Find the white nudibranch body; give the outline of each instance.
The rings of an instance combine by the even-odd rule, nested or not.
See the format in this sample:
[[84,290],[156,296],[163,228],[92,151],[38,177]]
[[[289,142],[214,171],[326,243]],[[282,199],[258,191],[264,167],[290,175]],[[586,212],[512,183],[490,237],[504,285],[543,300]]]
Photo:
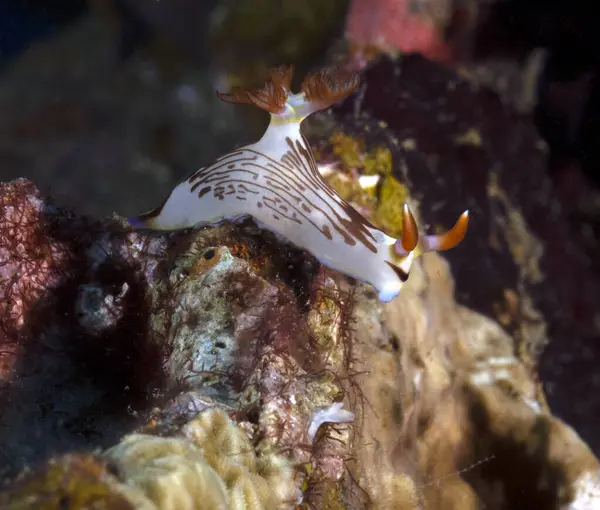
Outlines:
[[396,239],[387,235],[370,223],[326,184],[320,173],[309,145],[301,132],[300,123],[311,113],[327,107],[352,92],[358,85],[357,75],[344,76],[334,69],[326,69],[308,76],[302,85],[302,93],[290,93],[291,68],[279,68],[272,72],[271,80],[260,90],[234,89],[230,94],[218,94],[222,100],[237,103],[252,103],[270,112],[272,121],[259,142],[237,149],[221,157],[212,165],[201,168],[176,187],[162,205],[152,211],[129,220],[133,227],[160,230],[169,230],[216,225],[224,221],[237,221],[251,216],[260,227],[271,231],[295,245],[310,252],[320,263],[373,286],[382,301],[389,301],[398,295],[416,255],[428,251],[448,249],[461,241],[466,232],[468,217],[465,211],[452,230],[441,236],[429,236],[419,239],[416,223],[408,207],[404,207],[402,239]]

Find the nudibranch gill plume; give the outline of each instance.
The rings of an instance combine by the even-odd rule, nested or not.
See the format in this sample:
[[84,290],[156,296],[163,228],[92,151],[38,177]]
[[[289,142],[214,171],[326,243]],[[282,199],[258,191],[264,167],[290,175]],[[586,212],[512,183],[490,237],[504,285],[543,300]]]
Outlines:
[[408,277],[414,258],[424,252],[447,250],[457,245],[465,236],[468,224],[468,210],[462,214],[452,229],[441,235],[419,236],[416,221],[408,206],[404,206],[402,217],[402,236],[398,239],[389,236],[373,225],[337,194],[323,179],[309,145],[301,130],[301,122],[312,113],[329,107],[355,90],[359,83],[358,75],[333,68],[326,68],[309,75],[303,81],[300,93],[292,94],[291,89],[292,66],[273,69],[269,82],[259,89],[234,88],[230,93],[216,93],[225,102],[253,104],[271,114],[270,124],[259,142],[236,149],[219,158],[210,166],[202,167],[174,188],[163,204],[151,211],[128,220],[133,227],[157,230],[175,230],[193,227],[214,226],[225,221],[237,222],[251,216],[259,227],[273,232],[280,238],[309,252],[322,264],[373,286],[381,301],[387,302],[397,296]]

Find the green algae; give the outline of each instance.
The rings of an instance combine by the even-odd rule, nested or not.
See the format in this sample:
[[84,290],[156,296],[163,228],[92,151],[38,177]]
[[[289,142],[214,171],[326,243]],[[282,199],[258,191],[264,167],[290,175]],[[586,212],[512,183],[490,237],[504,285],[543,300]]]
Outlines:
[[401,233],[402,215],[402,208],[408,197],[408,189],[393,176],[393,165],[392,154],[389,148],[382,146],[378,146],[367,149],[362,139],[336,131],[329,139],[333,153],[342,165],[342,170],[356,172],[360,175],[380,175],[380,183],[374,188],[363,189],[356,179],[342,177],[343,174],[334,174],[328,178],[328,182],[344,199],[369,211],[371,221],[391,236],[399,237]]

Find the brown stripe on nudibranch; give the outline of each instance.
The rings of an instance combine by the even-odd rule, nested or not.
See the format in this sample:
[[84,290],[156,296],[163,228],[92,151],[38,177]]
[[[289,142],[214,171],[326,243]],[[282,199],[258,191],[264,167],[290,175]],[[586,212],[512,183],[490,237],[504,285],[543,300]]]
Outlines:
[[[340,197],[321,178],[308,143],[304,146],[297,140],[295,144],[288,136],[286,142],[290,148],[291,152],[302,162],[308,163],[308,167],[311,171],[304,174],[309,180],[313,175],[312,184],[312,189],[317,193],[320,191],[325,192],[330,198],[337,198],[336,203],[340,205],[342,209],[349,219],[341,217],[334,206],[330,203],[324,200],[335,217],[335,219],[328,216],[334,227],[343,235],[346,244],[353,246],[358,241],[375,254],[377,250],[375,238],[369,229],[376,229],[376,227],[369,222],[361,215],[349,204]],[[338,227],[338,225],[345,230],[348,235],[344,235]]]
[[[210,186],[205,186],[207,187],[203,187],[198,193],[198,198],[201,198],[206,194],[211,191],[212,187]],[[193,189],[192,190],[193,192]]]
[[[218,175],[222,175],[226,176],[230,174],[232,170],[242,170],[239,166],[241,164],[256,161],[257,155],[242,157],[238,157],[246,155],[244,151],[241,151],[236,154],[237,159],[232,162],[226,161],[203,168],[192,174],[188,180],[190,184],[197,180],[196,185],[204,183],[207,179],[211,179]],[[255,172],[248,171],[255,176],[259,175]],[[193,186],[192,191],[195,189]]]
[[259,194],[259,192],[251,189],[247,187],[242,183],[243,184],[238,184],[238,190],[241,192],[246,193]]
[[[214,187],[214,197],[223,201],[228,193],[224,191],[231,186],[231,182],[237,183],[239,187],[240,183],[257,188],[270,193],[271,195],[275,195],[275,198],[269,199],[265,196],[263,196],[263,203],[268,200],[277,201],[280,203],[285,202],[289,207],[295,211],[308,223],[314,226],[314,228],[322,233],[323,227],[318,225],[308,216],[304,214],[293,204],[291,200],[296,198],[283,190],[279,190],[275,187],[271,186],[266,186],[237,179],[231,179],[229,180],[221,180],[220,185]],[[286,196],[282,195],[284,192]]]
[[[366,234],[374,241],[376,240],[368,230],[364,230],[365,236],[362,235],[363,231],[356,228],[353,225],[349,226],[349,222],[340,216],[334,207],[326,201],[323,202],[333,214],[336,217],[332,217],[327,211],[313,203],[313,202],[305,196],[296,200],[308,203],[312,208],[310,208],[303,203],[301,207],[307,213],[311,213],[316,210],[320,211],[329,221],[342,237],[347,245],[354,246],[357,240],[361,242],[372,251],[376,249],[374,245],[367,240]],[[314,179],[302,172],[303,176],[299,176],[296,172],[284,172],[282,171],[276,174],[277,178],[283,179],[296,189],[305,190],[305,188],[300,182],[300,178],[305,177],[311,181],[311,189],[318,195],[320,190],[329,196],[336,196],[334,191],[321,179]],[[348,207],[345,211],[354,221],[357,217],[362,221],[363,225],[373,226],[367,221],[348,204],[339,197],[340,204],[343,208]],[[283,189],[283,182],[273,186],[273,182],[277,182],[275,177],[270,176],[271,189],[285,192],[288,190]],[[303,160],[292,142],[288,138],[288,144],[298,161],[302,162]],[[270,162],[274,167],[279,168],[281,163],[262,153],[258,153]],[[265,165],[256,164],[256,166],[268,170]],[[312,223],[313,222],[298,210],[300,214]],[[294,168],[302,170],[302,164]],[[344,221],[348,223],[346,227],[343,226]],[[322,227],[318,229],[322,231]]]
[[193,172],[188,176],[187,180],[190,184],[197,178],[205,172],[209,171],[213,168],[224,159],[228,158],[232,158],[240,155],[244,153],[244,151],[239,149],[234,151],[220,157],[216,160],[214,164],[208,167],[203,167]]

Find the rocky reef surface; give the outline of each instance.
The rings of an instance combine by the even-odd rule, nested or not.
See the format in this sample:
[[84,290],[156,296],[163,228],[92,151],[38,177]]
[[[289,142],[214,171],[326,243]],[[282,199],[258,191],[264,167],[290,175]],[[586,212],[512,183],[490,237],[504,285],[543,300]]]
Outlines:
[[[132,232],[119,217],[96,220],[61,210],[24,178],[0,185],[0,432],[1,509],[148,508],[265,508],[590,509],[599,504],[600,467],[594,453],[595,382],[583,368],[597,358],[592,340],[598,336],[593,297],[600,280],[574,242],[544,173],[545,151],[529,119],[507,111],[497,96],[418,56],[393,61],[384,57],[365,71],[361,88],[344,103],[307,121],[306,131],[333,188],[389,233],[397,233],[401,203],[408,200],[425,230],[448,227],[459,212],[469,207],[472,221],[466,240],[448,255],[427,254],[418,260],[401,295],[390,304],[379,303],[372,290],[320,265],[309,254],[283,244],[251,223],[163,235]],[[377,186],[364,189],[359,178],[376,175]]]

